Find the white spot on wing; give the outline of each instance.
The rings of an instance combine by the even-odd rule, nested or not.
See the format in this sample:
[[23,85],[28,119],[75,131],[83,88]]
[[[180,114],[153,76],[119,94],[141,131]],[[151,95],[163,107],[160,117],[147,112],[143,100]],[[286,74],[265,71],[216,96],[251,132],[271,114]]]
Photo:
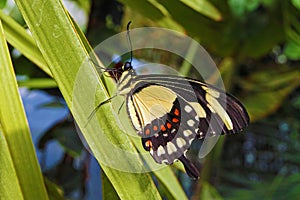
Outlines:
[[151,147],[150,152],[150,153],[153,157],[153,149]]
[[187,130],[183,131],[183,133],[185,137],[189,137],[192,133],[192,131],[190,130]]
[[185,108],[184,108],[187,113],[189,113],[193,110],[192,109],[189,105],[186,105]]
[[191,119],[187,121],[187,124],[191,127],[193,127],[195,124],[195,122]]
[[186,142],[182,137],[181,139],[180,137],[176,139],[177,146],[180,148],[182,148],[186,143]]
[[162,163],[169,164],[168,160],[167,159],[164,159],[163,161],[162,159]]
[[167,146],[167,151],[169,155],[170,155],[175,152],[177,151],[176,147],[172,142],[168,142],[166,146]]
[[159,146],[157,150],[157,156],[162,156],[160,155],[165,154],[165,150],[164,150],[163,146]]

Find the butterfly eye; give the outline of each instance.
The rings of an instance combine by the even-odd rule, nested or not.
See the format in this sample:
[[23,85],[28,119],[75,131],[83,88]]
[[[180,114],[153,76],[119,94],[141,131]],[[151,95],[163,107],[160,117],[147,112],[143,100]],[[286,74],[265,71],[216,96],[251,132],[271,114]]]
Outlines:
[[125,63],[122,68],[123,71],[127,71],[132,69],[132,67],[131,62],[125,62]]

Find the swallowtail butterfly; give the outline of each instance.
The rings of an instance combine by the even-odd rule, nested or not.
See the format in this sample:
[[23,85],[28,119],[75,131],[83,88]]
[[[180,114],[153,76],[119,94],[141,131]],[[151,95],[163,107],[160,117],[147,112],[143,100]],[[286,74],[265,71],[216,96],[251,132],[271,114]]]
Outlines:
[[196,180],[199,176],[199,172],[192,162],[187,158],[185,154],[194,139],[203,139],[206,135],[212,136],[218,132],[222,134],[231,134],[239,132],[249,124],[249,117],[245,108],[235,97],[211,85],[189,78],[167,75],[137,75],[131,64],[131,61],[125,63],[121,69],[115,69],[114,73],[121,74],[118,81],[118,94],[126,97],[126,107],[133,126],[141,138],[144,149],[149,152],[157,163],[162,163],[171,164],[176,160],[180,160],[183,164],[188,175]]

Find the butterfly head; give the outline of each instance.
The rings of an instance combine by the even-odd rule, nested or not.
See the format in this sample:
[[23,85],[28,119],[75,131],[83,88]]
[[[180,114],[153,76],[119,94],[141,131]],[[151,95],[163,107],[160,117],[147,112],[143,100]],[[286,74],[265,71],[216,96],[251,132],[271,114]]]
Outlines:
[[124,72],[125,71],[129,71],[133,69],[131,62],[127,62],[129,61],[125,62],[125,63],[122,67],[122,71]]

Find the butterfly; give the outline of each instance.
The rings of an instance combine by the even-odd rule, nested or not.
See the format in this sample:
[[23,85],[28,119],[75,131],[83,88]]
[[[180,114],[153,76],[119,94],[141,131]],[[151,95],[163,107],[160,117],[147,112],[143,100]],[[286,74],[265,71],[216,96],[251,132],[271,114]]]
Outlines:
[[213,86],[194,79],[178,76],[153,74],[155,75],[137,75],[130,62],[125,63],[117,72],[121,74],[117,86],[119,95],[125,96],[126,109],[133,126],[142,140],[142,144],[145,150],[150,152],[151,155],[157,163],[171,164],[177,160],[182,162],[188,175],[194,179],[199,178],[199,171],[191,161],[185,155],[194,139],[203,139],[206,135],[213,136],[219,133],[224,134],[233,134],[242,131],[249,123],[249,117],[246,110],[237,98]]
[[[125,96],[126,110],[131,122],[137,133],[141,138],[144,149],[149,151],[155,162],[160,163],[171,164],[177,160],[182,162],[187,174],[194,179],[199,179],[199,171],[195,165],[187,158],[186,153],[195,139],[202,139],[208,136],[212,136],[222,134],[233,134],[242,131],[249,123],[249,117],[245,108],[238,99],[222,90],[211,85],[194,79],[178,76],[153,74],[155,75],[137,75],[132,65],[132,50],[131,53],[131,60],[126,62],[121,68],[105,70],[114,74],[118,81],[117,85],[118,95]],[[127,32],[129,29],[129,22],[127,26]],[[98,107],[103,104],[102,102]]]

